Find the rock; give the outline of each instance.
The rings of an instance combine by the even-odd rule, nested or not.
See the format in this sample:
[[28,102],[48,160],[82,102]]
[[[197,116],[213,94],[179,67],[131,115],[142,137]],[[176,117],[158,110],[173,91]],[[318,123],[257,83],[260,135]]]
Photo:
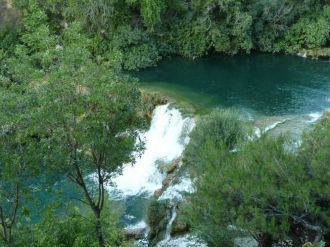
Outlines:
[[172,162],[174,163],[171,163],[167,165],[167,169],[166,170],[167,174],[173,173],[176,169],[178,167],[178,163],[176,162]]
[[298,56],[306,58],[307,57],[315,59],[321,58],[319,59],[329,59],[330,57],[330,48],[328,47],[324,47],[322,48],[308,49],[304,49],[298,52],[297,54]]
[[177,211],[176,209],[177,215],[172,225],[171,234],[172,236],[181,235],[185,234],[185,233],[189,232],[190,228],[190,226],[185,216],[184,211],[184,207],[185,209],[188,205],[188,202],[186,201],[182,201],[184,202],[180,202],[177,206]]
[[161,161],[157,161],[157,167],[161,173],[164,173],[162,174],[166,173],[167,169],[167,164],[165,162]]
[[147,91],[142,90],[142,95],[143,107],[142,112],[141,112],[148,121],[151,121],[153,112],[156,106],[159,105],[165,104],[167,103],[167,99],[159,94],[155,93],[145,92]]
[[165,236],[166,231],[166,227],[169,221],[171,210],[169,205],[169,201],[163,200],[160,201],[155,198],[151,198],[151,199],[147,208],[146,221],[149,227],[148,235],[148,239],[150,244],[149,246],[155,246],[157,242],[158,242],[164,238]]
[[172,173],[168,174],[164,180],[162,182],[163,187],[165,187],[164,191],[167,187],[168,187],[175,177],[176,176]]
[[153,195],[158,199],[162,194],[164,192],[163,188],[159,188],[161,189],[156,190]]
[[163,173],[169,174],[174,172],[179,166],[179,164],[180,160],[176,160],[170,163],[159,162],[158,167],[159,170]]
[[179,219],[179,220],[176,219],[173,223],[171,231],[171,236],[180,235],[181,235],[188,232],[189,231],[189,227],[188,223]]
[[236,238],[234,241],[234,247],[258,247],[258,243],[254,238],[250,237],[247,237],[243,238]]
[[162,182],[162,187],[159,189],[155,191],[153,195],[158,199],[168,187],[175,177],[174,173],[171,173],[166,176],[166,177]]
[[125,229],[124,232],[124,236],[126,240],[138,240],[143,238],[144,236],[145,230],[147,229],[143,228],[137,228],[135,229]]
[[166,177],[165,178],[162,182],[162,188],[159,189],[154,192],[154,196],[157,198],[159,198],[163,193],[170,185],[175,178],[176,178],[176,174],[175,172],[179,166],[180,162],[180,159],[179,159],[167,164],[162,162],[158,164],[158,168],[162,173],[166,173]]

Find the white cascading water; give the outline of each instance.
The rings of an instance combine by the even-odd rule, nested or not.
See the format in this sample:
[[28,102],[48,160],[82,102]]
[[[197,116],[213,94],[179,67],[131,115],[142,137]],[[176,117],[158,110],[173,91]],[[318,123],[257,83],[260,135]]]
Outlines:
[[184,194],[191,193],[192,193],[195,191],[193,185],[193,183],[189,176],[186,174],[180,178],[180,182],[176,184],[172,185],[169,186],[163,193],[159,198],[159,200],[164,200],[168,199],[175,203],[179,201],[182,201],[183,199]]
[[190,118],[184,118],[178,109],[171,108],[170,104],[165,104],[167,105],[158,106],[154,111],[150,129],[141,135],[145,142],[145,150],[141,157],[138,157],[135,164],[128,164],[124,167],[121,175],[116,176],[113,180],[115,187],[108,187],[108,189],[113,198],[123,197],[137,195],[144,193],[151,194],[162,186],[162,182],[165,177],[158,169],[158,162],[168,163],[179,158],[181,155],[188,140],[188,135],[194,126],[194,121]]
[[317,121],[322,117],[323,113],[324,112],[313,112],[315,113],[311,113],[308,115],[310,119],[308,122],[313,123]]
[[175,207],[177,206],[173,205],[172,208],[173,206],[171,217],[169,221],[169,222],[166,227],[165,236],[164,240],[163,240],[157,244],[157,247],[161,247],[168,242],[171,238],[171,228],[174,221],[177,215],[176,209]]

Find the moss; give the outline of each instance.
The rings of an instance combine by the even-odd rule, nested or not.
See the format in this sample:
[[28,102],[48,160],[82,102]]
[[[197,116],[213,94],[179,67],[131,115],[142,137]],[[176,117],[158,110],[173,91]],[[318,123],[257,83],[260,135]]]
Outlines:
[[184,201],[178,205],[177,210],[177,216],[174,221],[172,227],[171,232],[171,236],[181,235],[187,232],[189,232],[190,228],[189,220],[187,214],[186,209],[189,208],[189,201]]
[[142,114],[148,122],[150,122],[152,118],[152,114],[157,105],[167,104],[167,99],[161,95],[160,94],[148,92],[144,90],[142,90]]
[[306,50],[307,57],[318,58],[330,58],[330,47],[324,47],[326,48],[322,48]]
[[166,226],[169,220],[169,212],[170,208],[168,205],[168,201],[166,200],[158,200],[154,197],[152,197],[147,208],[146,217],[146,221],[150,228],[149,235],[148,233],[148,238],[150,241],[151,245],[153,245],[163,239],[165,235]]

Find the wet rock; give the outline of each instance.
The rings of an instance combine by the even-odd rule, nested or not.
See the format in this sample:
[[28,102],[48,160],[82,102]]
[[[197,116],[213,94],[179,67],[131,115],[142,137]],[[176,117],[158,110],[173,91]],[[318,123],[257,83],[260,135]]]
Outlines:
[[148,206],[147,211],[146,219],[147,223],[150,228],[149,232],[148,233],[148,239],[150,243],[150,246],[153,246],[158,242],[164,238],[166,230],[166,227],[169,221],[171,207],[169,205],[169,201],[165,200],[158,201],[156,198],[152,198]]
[[173,223],[171,231],[171,236],[181,235],[185,233],[189,232],[189,224],[186,222],[179,219],[178,220],[176,219]]
[[250,237],[247,237],[243,238],[236,238],[234,241],[234,247],[258,247],[258,243],[254,238]]
[[167,103],[167,99],[159,94],[155,93],[145,92],[147,91],[142,91],[142,100],[143,102],[142,107],[143,105],[142,113],[147,120],[150,121],[151,121],[153,112],[156,107],[156,106],[165,104]]
[[188,206],[189,202],[188,201],[184,201],[177,205],[177,216],[172,224],[171,235],[172,236],[182,235],[190,231],[190,226],[187,220],[184,216],[184,208]]
[[146,230],[145,228],[137,228],[135,229],[125,229],[124,232],[124,236],[126,240],[138,240],[143,238],[144,236],[144,234]]
[[166,163],[162,162],[158,164],[158,168],[162,173],[169,174],[174,172],[179,166],[180,160],[175,160],[175,161],[168,163]]
[[173,180],[175,178],[175,174],[171,173],[167,175],[165,179],[164,179],[162,183],[163,187],[167,188]]
[[172,173],[167,174],[166,178],[162,181],[162,187],[154,192],[154,196],[158,199],[169,186],[171,183],[175,178],[175,176],[174,172],[170,172]]
[[328,47],[322,47],[324,48],[307,49],[303,49],[298,52],[297,55],[298,56],[305,58],[318,59],[323,59],[327,60],[330,59],[330,48]]
[[173,173],[176,169],[178,167],[178,163],[176,162],[174,162],[167,165],[167,171],[166,169],[167,174]]
[[155,195],[153,196],[157,198],[157,199],[161,196],[164,191],[163,188],[159,188],[161,189],[156,190],[153,195]]

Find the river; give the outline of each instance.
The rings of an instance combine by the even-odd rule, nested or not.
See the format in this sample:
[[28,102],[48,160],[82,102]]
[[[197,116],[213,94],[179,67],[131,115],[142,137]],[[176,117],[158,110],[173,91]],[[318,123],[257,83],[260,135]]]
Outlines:
[[[142,88],[149,91],[158,92],[172,99],[176,103],[159,106],[154,111],[150,129],[140,134],[146,144],[146,150],[134,165],[126,164],[122,174],[117,176],[114,181],[117,186],[107,188],[112,198],[122,203],[125,207],[125,212],[121,222],[128,228],[145,226],[144,219],[144,214],[147,201],[154,191],[160,188],[165,175],[158,168],[160,163],[168,163],[179,158],[189,140],[189,133],[195,125],[194,117],[187,117],[176,108],[191,108],[194,115],[206,113],[215,108],[233,108],[239,111],[243,119],[253,122],[256,129],[256,135],[266,131],[272,133],[291,131],[297,139],[303,131],[319,119],[324,111],[330,108],[330,62],[307,59],[293,56],[255,54],[236,56],[209,56],[196,60],[190,60],[179,57],[165,60],[156,67],[134,72],[133,76],[138,77]],[[183,194],[192,192],[191,180],[183,176],[179,182],[169,187],[159,199],[170,199],[173,203],[182,199]],[[189,246],[188,236],[177,239],[171,239],[167,233],[160,246],[177,246],[179,240],[180,246]],[[169,219],[171,225],[176,215],[175,209]],[[169,224],[165,232],[169,232]]]
[[133,74],[139,78],[143,87],[164,93],[177,99],[189,102],[200,109],[219,107],[231,107],[252,115],[265,115],[270,116],[300,114],[318,112],[330,107],[330,62],[308,59],[292,56],[261,54],[232,56],[217,55],[209,56],[196,60],[191,60],[178,57],[161,62],[157,67],[146,69]]

